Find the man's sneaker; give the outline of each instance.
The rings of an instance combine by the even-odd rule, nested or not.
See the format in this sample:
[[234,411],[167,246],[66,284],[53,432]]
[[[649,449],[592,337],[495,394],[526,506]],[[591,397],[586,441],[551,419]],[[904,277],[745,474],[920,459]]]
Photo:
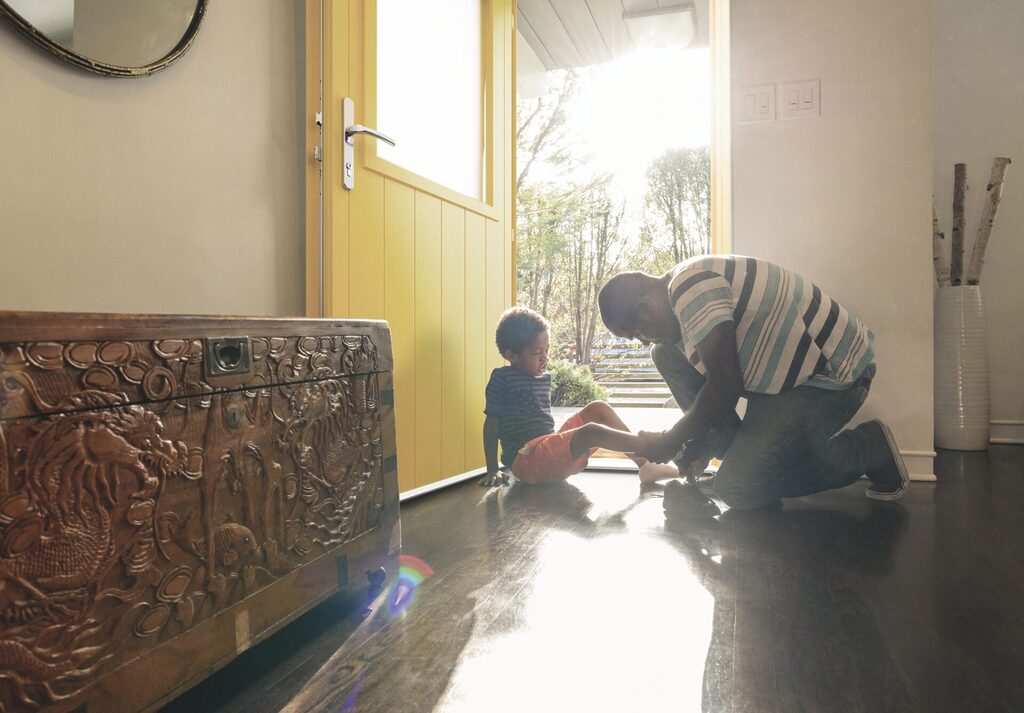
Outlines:
[[684,449],[681,455],[673,461],[679,477],[683,478],[684,482],[693,484],[697,483],[704,474],[709,464],[709,460],[703,457],[699,457],[694,458]]
[[879,464],[866,472],[872,484],[866,489],[867,497],[877,500],[889,501],[901,498],[909,483],[908,472],[891,430],[887,425],[877,420],[872,420],[857,427],[871,436],[884,452]]
[[696,485],[689,483],[684,483],[678,480],[673,480],[665,484],[663,506],[666,517],[682,516],[687,517],[713,517],[718,515],[722,512],[715,503],[701,492]]

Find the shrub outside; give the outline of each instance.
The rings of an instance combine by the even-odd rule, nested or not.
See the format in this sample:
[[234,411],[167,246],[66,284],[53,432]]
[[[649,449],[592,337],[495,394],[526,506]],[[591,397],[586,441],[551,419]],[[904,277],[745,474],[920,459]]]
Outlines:
[[561,361],[553,361],[548,363],[548,369],[552,377],[551,402],[552,406],[583,406],[595,400],[606,400],[608,396],[606,390],[595,381],[588,365],[574,365],[570,363]]

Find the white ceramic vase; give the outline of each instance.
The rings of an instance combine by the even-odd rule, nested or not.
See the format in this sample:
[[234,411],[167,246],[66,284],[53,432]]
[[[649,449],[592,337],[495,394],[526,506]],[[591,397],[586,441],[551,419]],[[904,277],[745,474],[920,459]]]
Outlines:
[[935,336],[934,373],[935,442],[937,447],[958,450],[983,450],[988,447],[990,431],[990,400],[986,326],[980,287],[966,285],[940,288],[936,291],[934,332]]

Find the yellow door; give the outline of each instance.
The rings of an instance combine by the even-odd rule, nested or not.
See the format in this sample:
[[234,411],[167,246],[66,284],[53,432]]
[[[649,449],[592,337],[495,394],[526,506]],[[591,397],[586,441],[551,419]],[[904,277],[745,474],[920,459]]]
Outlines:
[[[481,442],[485,385],[491,369],[502,364],[491,337],[497,316],[513,302],[513,252],[514,0],[481,0],[477,18],[457,22],[440,6],[467,0],[324,0],[307,2],[307,106],[310,115],[307,227],[307,313],[317,316],[387,319],[392,329],[399,483],[404,493],[484,466]],[[367,134],[353,135],[352,190],[345,189],[343,99],[351,98],[355,122],[392,136],[403,153],[394,153]],[[476,56],[454,56],[456,64],[432,69],[431,61],[479,27]],[[476,101],[439,99],[454,82],[479,82]],[[431,6],[446,29],[430,31],[415,13]],[[437,160],[437,148],[457,139],[463,144]],[[466,161],[479,164],[453,177],[447,169]],[[312,119],[322,100],[322,135]],[[322,180],[322,247],[317,195]],[[323,86],[320,97],[320,41],[322,36]]]

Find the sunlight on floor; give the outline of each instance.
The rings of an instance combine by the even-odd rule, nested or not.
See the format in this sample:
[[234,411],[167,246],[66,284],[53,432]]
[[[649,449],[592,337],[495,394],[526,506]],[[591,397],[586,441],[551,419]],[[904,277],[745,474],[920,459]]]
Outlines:
[[592,539],[553,530],[540,545],[532,587],[511,604],[520,623],[515,632],[488,638],[480,621],[452,677],[448,690],[435,710],[452,711],[650,711],[670,708],[674,711],[700,711],[705,661],[711,636],[714,599],[701,584],[684,556],[667,544],[636,534],[625,533]]

